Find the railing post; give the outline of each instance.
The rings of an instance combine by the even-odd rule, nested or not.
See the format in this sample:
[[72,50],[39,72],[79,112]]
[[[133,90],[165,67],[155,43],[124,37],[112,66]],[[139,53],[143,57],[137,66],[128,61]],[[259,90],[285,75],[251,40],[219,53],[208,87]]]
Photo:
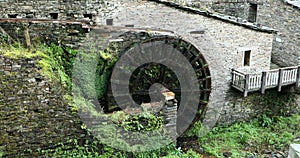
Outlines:
[[247,97],[249,86],[249,80],[250,76],[248,73],[245,77],[245,84],[244,93],[244,97]]
[[231,80],[231,84],[234,85],[234,76],[235,78],[234,73],[234,69],[232,69],[231,74],[231,78],[232,76]]
[[300,66],[298,66],[297,71],[296,85],[296,87],[299,87],[300,77]]
[[266,82],[267,76],[267,72],[262,72],[262,76],[261,87],[261,93],[264,94],[266,89]]
[[281,91],[282,83],[283,73],[283,69],[279,69],[278,83],[278,91],[280,92]]

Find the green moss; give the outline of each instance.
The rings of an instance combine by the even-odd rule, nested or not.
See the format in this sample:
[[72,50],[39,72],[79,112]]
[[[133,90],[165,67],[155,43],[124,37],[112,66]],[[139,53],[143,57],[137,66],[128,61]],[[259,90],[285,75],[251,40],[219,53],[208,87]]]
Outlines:
[[11,45],[10,46],[6,45],[0,45],[0,52],[2,52],[2,56],[3,55],[10,58],[11,59],[20,59],[24,58],[26,59],[30,58],[43,57],[44,55],[45,54],[40,51],[38,51],[32,52],[34,51],[29,51],[26,49],[22,47],[15,47]]
[[127,131],[151,131],[156,130],[161,128],[163,123],[163,119],[161,116],[157,116],[151,113],[146,111],[142,112],[137,115],[132,115],[134,116],[125,113],[124,111],[117,111],[110,115],[110,118],[114,123],[123,128]]
[[118,58],[118,49],[115,44],[111,44],[111,47],[107,48],[108,49],[103,50],[96,45],[92,45],[86,50],[79,51],[76,59],[74,59],[73,79],[77,80],[76,81],[73,86],[74,90],[78,93],[83,96],[87,99],[103,99],[107,92],[107,88],[109,81],[109,77],[111,73],[112,69]]
[[107,116],[103,114],[105,113],[99,112],[95,109],[95,105],[89,100],[88,100],[83,97],[79,95],[74,95],[73,97],[73,101],[71,107],[73,107],[73,110],[78,110],[76,111],[80,110],[81,112],[88,113],[92,116],[90,117],[95,117],[95,119],[101,117],[105,117]]
[[48,78],[50,82],[57,82],[64,86],[62,87],[70,88],[71,86],[71,75],[73,60],[77,52],[68,48],[64,49],[62,47],[52,44],[48,46],[46,45],[40,45],[37,47],[30,50],[26,49],[15,44],[16,45],[2,45],[4,44],[0,45],[0,52],[3,52],[2,55],[11,59],[28,59],[33,58],[38,59],[37,65],[41,68],[40,71],[42,75]]

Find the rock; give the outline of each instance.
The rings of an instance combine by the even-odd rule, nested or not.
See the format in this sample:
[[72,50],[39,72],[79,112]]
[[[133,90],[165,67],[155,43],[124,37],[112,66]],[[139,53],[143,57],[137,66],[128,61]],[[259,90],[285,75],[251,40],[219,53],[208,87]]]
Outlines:
[[199,152],[200,153],[204,153],[204,149],[201,147],[200,146],[198,150]]
[[248,156],[246,157],[248,158],[254,158],[254,155],[252,154]]
[[21,69],[21,65],[12,65],[12,69],[10,70],[15,71]]
[[295,139],[294,140],[293,142],[300,142],[300,137]]
[[291,144],[290,146],[288,158],[300,158],[300,144]]
[[36,82],[35,78],[30,78],[32,79],[28,79],[29,84],[30,83],[32,83]]
[[279,158],[283,158],[287,156],[284,152],[280,151],[277,151],[275,155],[275,157]]
[[68,32],[71,34],[79,34],[81,32],[77,30],[69,30]]
[[263,158],[270,158],[272,157],[268,154],[264,154],[260,157]]
[[223,155],[225,157],[229,157],[233,154],[230,152],[224,152]]
[[262,154],[271,154],[273,152],[271,151],[266,149],[262,151]]
[[278,153],[276,155],[275,153],[275,158],[284,158],[284,156]]

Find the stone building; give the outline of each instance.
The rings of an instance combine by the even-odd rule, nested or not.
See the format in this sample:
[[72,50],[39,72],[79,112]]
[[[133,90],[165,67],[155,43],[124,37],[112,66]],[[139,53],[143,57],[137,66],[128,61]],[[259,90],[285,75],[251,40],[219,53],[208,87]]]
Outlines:
[[300,41],[300,25],[300,0],[280,0],[276,1],[270,0],[251,0],[253,1],[245,0],[216,0],[208,1],[196,0],[189,3],[191,5],[195,7],[199,7],[204,6],[208,8],[212,11],[217,12],[235,17],[241,21],[246,20],[254,23],[259,26],[266,26],[271,27],[277,30],[278,32],[274,37],[272,55],[272,61],[280,66],[284,66],[299,65],[300,61]]
[[290,3],[290,1],[285,2],[281,0],[282,1],[268,1],[260,6],[258,3],[257,18],[257,23],[263,25],[272,27],[279,32],[274,36],[272,56],[273,56],[272,61],[280,66],[284,66],[299,65],[300,63],[300,9],[299,0],[298,0],[298,4]]
[[[114,41],[119,41],[134,47],[135,42],[141,42],[143,37],[128,38],[124,35],[130,35],[140,33],[149,33],[165,37],[157,42],[172,43],[172,39],[180,39],[185,48],[179,51],[184,54],[188,54],[191,65],[201,65],[196,70],[201,71],[202,77],[200,83],[206,89],[199,89],[207,107],[203,124],[209,127],[214,126],[218,120],[222,123],[233,122],[237,120],[243,120],[255,116],[257,111],[245,106],[239,106],[235,103],[231,104],[232,100],[236,98],[243,98],[241,93],[233,92],[231,86],[233,82],[235,87],[243,92],[246,97],[248,91],[258,91],[264,88],[275,88],[273,87],[263,87],[270,82],[264,77],[270,69],[272,46],[275,30],[264,26],[223,15],[212,13],[204,9],[196,9],[179,5],[171,2],[158,0],[124,0],[114,1],[107,3],[98,0],[76,1],[69,2],[67,1],[48,0],[38,1],[26,1],[14,2],[1,0],[0,25],[3,29],[2,33],[6,33],[13,37],[16,37],[16,26],[23,24],[28,25],[27,29],[31,38],[32,39],[40,36],[45,37],[52,37],[51,40],[55,42],[59,39],[67,43],[80,43],[80,40],[93,31],[100,30],[104,38]],[[299,83],[299,68],[290,68],[286,70],[279,70],[274,73],[270,73],[276,81],[271,86],[280,87],[284,85]],[[286,42],[282,34],[278,34],[275,39],[284,43]],[[286,65],[299,65],[296,61]],[[289,74],[288,82],[284,83],[285,79]],[[295,19],[295,24],[299,23],[299,19]],[[127,53],[131,50],[126,51],[120,53]],[[258,15],[256,21],[260,21]],[[251,8],[255,11],[255,6]],[[295,50],[297,45],[293,45]],[[294,8],[290,8],[293,12]],[[296,26],[294,30],[298,30]],[[235,69],[234,73],[231,69]],[[293,42],[298,42],[297,39]],[[275,44],[274,49],[277,48]]]

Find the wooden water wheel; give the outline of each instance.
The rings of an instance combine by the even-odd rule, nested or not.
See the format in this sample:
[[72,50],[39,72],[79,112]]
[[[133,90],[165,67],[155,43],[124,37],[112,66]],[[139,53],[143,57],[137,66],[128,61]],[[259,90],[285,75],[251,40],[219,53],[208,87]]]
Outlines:
[[[192,67],[196,75],[199,86],[197,90],[200,94],[199,102],[196,109],[189,109],[192,110],[197,110],[197,115],[193,121],[199,120],[204,113],[209,100],[209,96],[211,91],[211,80],[208,65],[204,57],[201,53],[195,46],[188,42],[177,37],[161,36],[154,35],[152,36],[146,33],[141,33],[137,34],[127,33],[120,37],[124,39],[121,45],[123,46],[120,50],[120,56],[124,55],[130,52],[135,47],[144,47],[145,45],[149,45],[164,44],[170,46],[175,49],[179,52],[185,57]],[[150,62],[145,64],[141,65],[134,70],[130,77],[129,84],[129,90],[132,97],[135,102],[139,104],[150,101],[149,93],[149,89],[152,84],[157,83],[161,84],[176,94],[176,98],[179,102],[179,108],[182,93],[189,93],[189,89],[182,89],[179,81],[177,77],[173,71],[165,65],[158,63]],[[110,88],[109,91],[108,100],[113,101]],[[112,107],[107,107],[107,109],[112,109]],[[116,105],[114,103],[107,105]],[[131,58],[135,58],[133,55]]]

